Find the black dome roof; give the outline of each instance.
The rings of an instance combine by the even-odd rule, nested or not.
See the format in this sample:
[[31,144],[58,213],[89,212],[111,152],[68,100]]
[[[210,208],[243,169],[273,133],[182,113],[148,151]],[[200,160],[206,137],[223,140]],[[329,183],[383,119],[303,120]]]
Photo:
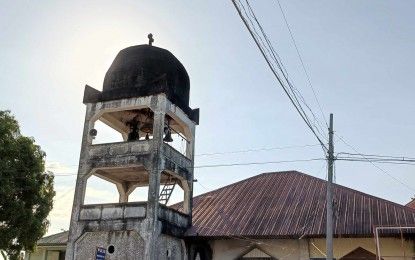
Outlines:
[[165,93],[168,99],[185,111],[189,109],[189,98],[190,84],[189,77],[184,67],[176,57],[172,53],[167,50],[149,45],[138,45],[126,48],[120,51],[114,60],[107,72],[104,79],[102,95],[103,100],[108,100],[124,98],[145,96],[162,93]]

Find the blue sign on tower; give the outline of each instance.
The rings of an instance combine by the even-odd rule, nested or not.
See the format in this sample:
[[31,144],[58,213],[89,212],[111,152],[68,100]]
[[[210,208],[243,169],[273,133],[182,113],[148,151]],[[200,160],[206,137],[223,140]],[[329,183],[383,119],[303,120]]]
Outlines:
[[98,260],[105,260],[106,253],[106,249],[105,248],[97,247],[96,251],[96,255],[95,259]]

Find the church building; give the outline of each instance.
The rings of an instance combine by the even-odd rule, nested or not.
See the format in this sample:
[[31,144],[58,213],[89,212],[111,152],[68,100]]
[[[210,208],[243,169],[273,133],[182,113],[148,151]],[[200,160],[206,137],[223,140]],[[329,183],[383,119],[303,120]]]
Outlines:
[[[153,46],[153,40],[150,33],[149,44],[132,46],[120,51],[105,75],[102,92],[86,85],[83,99],[86,109],[79,165],[69,231],[42,238],[38,243],[38,251],[26,254],[26,259],[84,260],[89,259],[142,259],[151,260],[174,259],[182,260],[271,259],[325,259],[326,191],[326,181],[296,171],[264,173],[198,196],[193,197],[195,136],[196,127],[199,122],[199,109],[189,108],[190,80],[185,68],[177,58],[167,50]],[[415,207],[401,205],[335,184],[334,191],[334,253],[335,259],[386,259],[414,259],[415,253]],[[85,194],[90,176],[95,176],[116,185],[119,195],[119,203],[85,204]],[[99,133],[94,126],[99,120],[119,133],[124,141],[98,144],[93,141]],[[148,192],[147,201],[131,201],[131,195],[135,189],[144,187]],[[167,204],[174,189],[182,189],[182,202],[174,205]],[[175,135],[185,139],[184,146],[177,148],[172,142]],[[397,227],[384,231],[383,227]]]

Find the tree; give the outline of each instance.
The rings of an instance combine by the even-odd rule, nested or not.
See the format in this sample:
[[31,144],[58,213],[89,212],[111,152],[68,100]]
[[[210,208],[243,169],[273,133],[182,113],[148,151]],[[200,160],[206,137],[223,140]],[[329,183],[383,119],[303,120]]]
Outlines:
[[49,172],[45,172],[45,154],[35,142],[33,138],[20,135],[19,125],[15,118],[10,113],[10,111],[0,111],[0,251],[5,251],[10,259],[18,259],[19,255],[22,250],[33,251],[37,241],[44,235],[49,225],[47,217],[53,206],[53,198],[55,194],[53,187],[54,175]]

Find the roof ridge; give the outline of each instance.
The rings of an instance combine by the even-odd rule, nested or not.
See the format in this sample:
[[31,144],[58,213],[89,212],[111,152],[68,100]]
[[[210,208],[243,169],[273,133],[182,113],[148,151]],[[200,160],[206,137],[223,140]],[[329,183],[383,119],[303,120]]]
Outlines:
[[42,237],[41,239],[48,238],[59,235],[63,235],[64,233],[68,233],[69,235],[69,231],[67,230],[65,231],[59,232],[57,233]]

